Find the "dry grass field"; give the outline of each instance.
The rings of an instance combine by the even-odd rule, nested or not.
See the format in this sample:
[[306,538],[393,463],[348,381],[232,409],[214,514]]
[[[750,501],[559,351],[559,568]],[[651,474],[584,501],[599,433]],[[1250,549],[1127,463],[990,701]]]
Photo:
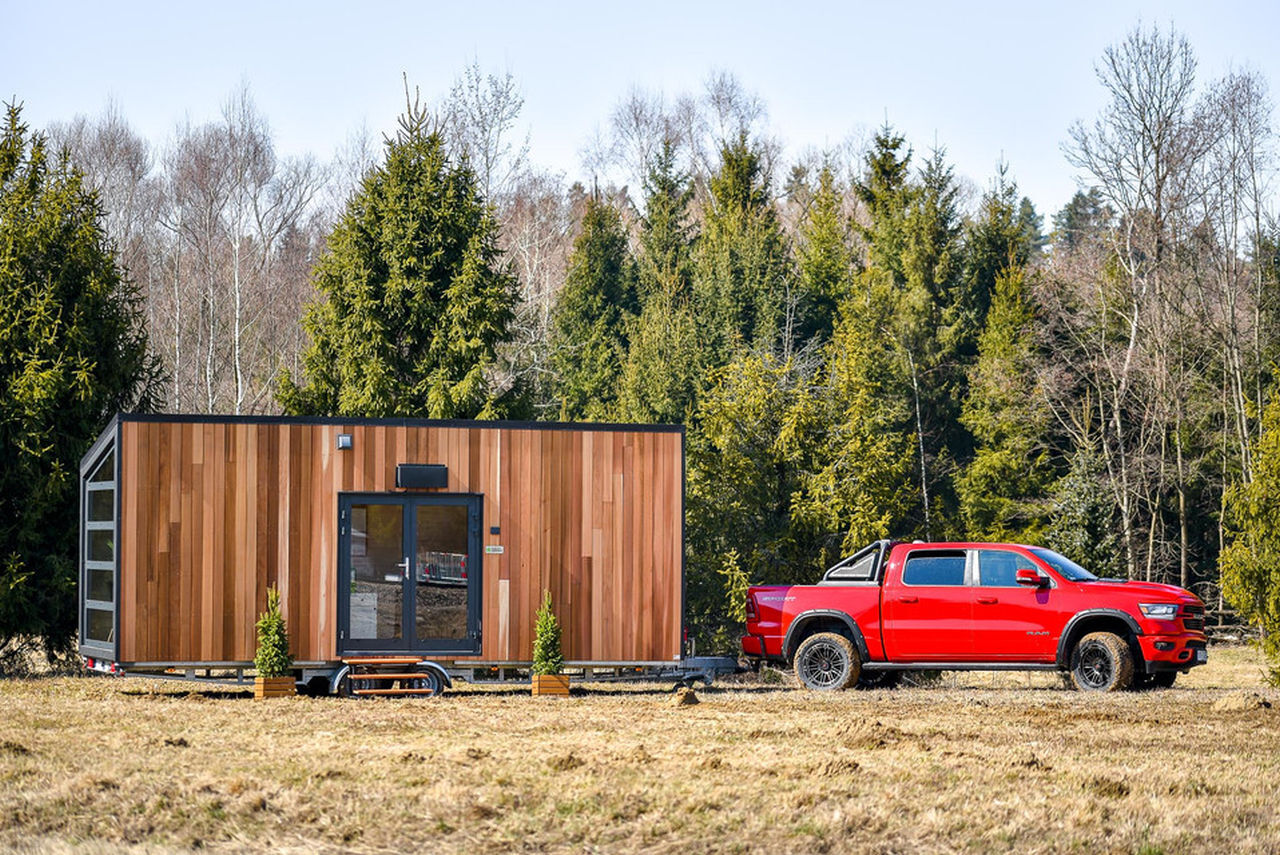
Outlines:
[[1263,686],[1257,654],[1248,648],[1213,648],[1210,663],[1168,690],[1097,697],[1066,691],[1052,675],[946,675],[938,686],[821,696],[752,679],[699,691],[699,705],[675,706],[666,686],[577,686],[571,699],[530,698],[525,690],[464,687],[433,700],[252,699],[178,684],[129,679],[53,678],[0,682],[0,849],[35,852],[167,851],[185,849],[312,851],[867,852],[1280,852],[1280,693]]

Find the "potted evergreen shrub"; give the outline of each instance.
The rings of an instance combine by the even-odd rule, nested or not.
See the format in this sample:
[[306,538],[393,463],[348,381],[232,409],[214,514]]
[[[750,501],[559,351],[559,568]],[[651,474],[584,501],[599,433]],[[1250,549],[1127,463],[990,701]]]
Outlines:
[[289,643],[286,623],[280,611],[280,593],[274,586],[267,591],[267,610],[261,614],[256,624],[258,644],[254,662],[257,673],[255,681],[255,698],[280,697],[294,695],[296,691],[295,681],[291,671],[292,661],[289,651]]
[[569,696],[569,677],[563,674],[563,658],[561,646],[561,628],[552,608],[551,593],[545,590],[543,602],[536,615],[535,634],[532,661],[532,695]]

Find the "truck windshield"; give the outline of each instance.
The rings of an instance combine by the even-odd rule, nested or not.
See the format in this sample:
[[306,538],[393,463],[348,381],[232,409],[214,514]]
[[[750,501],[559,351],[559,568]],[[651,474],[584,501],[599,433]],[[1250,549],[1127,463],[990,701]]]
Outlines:
[[1069,559],[1049,549],[1037,547],[1030,547],[1033,553],[1051,566],[1065,578],[1070,581],[1076,582],[1087,581],[1095,581],[1099,578]]

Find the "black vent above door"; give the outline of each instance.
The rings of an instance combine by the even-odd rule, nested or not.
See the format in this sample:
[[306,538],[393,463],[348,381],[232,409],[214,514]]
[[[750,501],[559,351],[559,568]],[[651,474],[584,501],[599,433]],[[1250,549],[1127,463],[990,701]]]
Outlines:
[[401,488],[446,488],[448,481],[447,466],[440,464],[398,464],[396,470],[396,487]]

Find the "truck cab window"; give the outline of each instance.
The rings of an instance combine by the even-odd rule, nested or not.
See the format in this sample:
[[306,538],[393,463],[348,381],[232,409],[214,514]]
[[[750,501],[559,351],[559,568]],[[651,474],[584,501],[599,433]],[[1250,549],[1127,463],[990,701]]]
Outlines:
[[984,550],[978,550],[979,574],[979,585],[990,587],[1017,587],[1016,572],[1020,569],[1037,570],[1036,566],[1027,558],[1014,552],[1005,550]]
[[903,572],[903,584],[911,586],[963,586],[965,582],[965,572],[966,558],[963,552],[956,553],[933,553],[913,554],[908,557]]

